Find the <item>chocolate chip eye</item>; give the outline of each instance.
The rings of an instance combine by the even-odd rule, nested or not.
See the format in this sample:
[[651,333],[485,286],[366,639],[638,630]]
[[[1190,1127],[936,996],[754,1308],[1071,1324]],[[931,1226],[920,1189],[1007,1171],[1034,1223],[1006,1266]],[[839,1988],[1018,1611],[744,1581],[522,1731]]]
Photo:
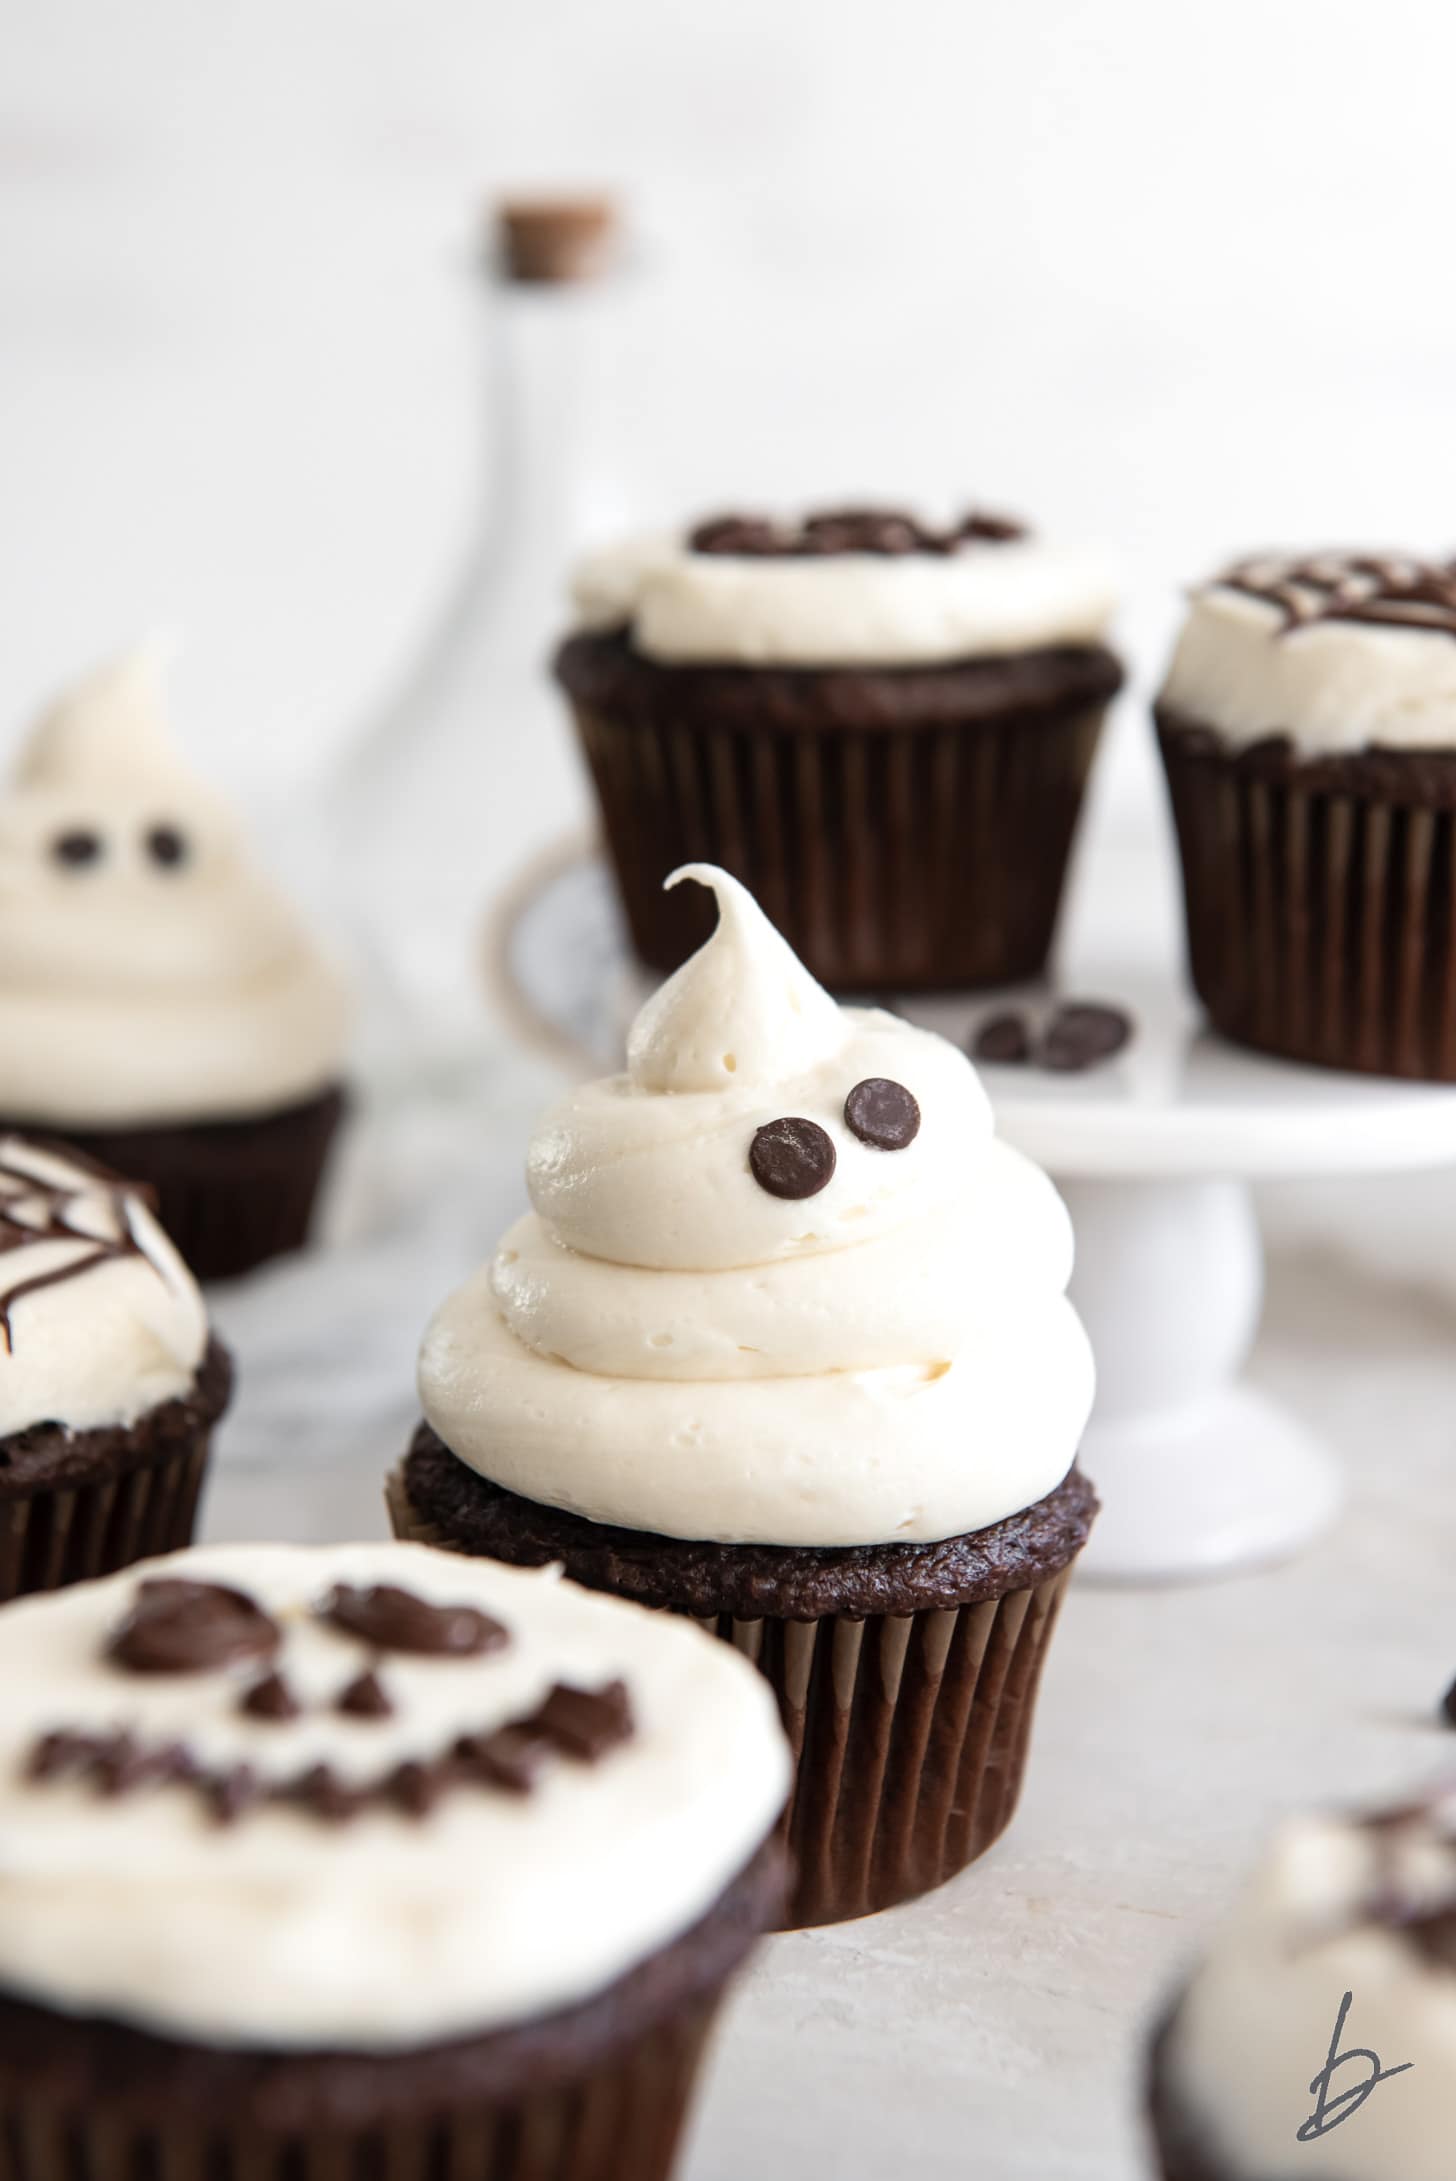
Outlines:
[[108,1640],[107,1653],[113,1663],[131,1673],[171,1675],[213,1671],[242,1661],[270,1659],[281,1642],[281,1631],[269,1615],[247,1594],[226,1586],[186,1579],[158,1578],[141,1581],[127,1614]]
[[146,850],[152,862],[165,869],[172,869],[183,863],[188,856],[188,846],[185,836],[173,826],[160,824],[149,829],[145,837]]
[[918,1103],[909,1090],[890,1078],[869,1078],[861,1081],[848,1094],[844,1110],[846,1124],[859,1140],[874,1148],[892,1152],[907,1147],[920,1131],[921,1119]]
[[89,829],[75,828],[59,835],[50,843],[53,860],[65,867],[79,869],[95,863],[102,857],[103,844],[99,835]]
[[749,1166],[755,1180],[769,1194],[782,1199],[800,1200],[820,1192],[833,1176],[838,1158],[832,1140],[823,1128],[806,1118],[784,1117],[759,1127],[750,1146]]

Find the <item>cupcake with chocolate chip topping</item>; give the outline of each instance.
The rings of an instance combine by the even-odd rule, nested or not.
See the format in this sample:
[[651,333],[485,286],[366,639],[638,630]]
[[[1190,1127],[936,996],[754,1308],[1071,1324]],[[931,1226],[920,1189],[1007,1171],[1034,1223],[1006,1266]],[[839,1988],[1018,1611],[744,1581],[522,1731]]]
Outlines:
[[789,1777],[783,1737],[759,1677],[697,1630],[579,1590],[553,1571],[525,1572],[394,1543],[325,1548],[256,1545],[198,1549],[0,1615],[0,2145],[22,2145],[25,2181],[104,2173],[165,2173],[174,2181],[373,2172],[383,2150],[400,2181],[460,2172],[480,2181],[665,2181],[719,1996],[782,1899],[782,1854],[771,1836]]
[[1017,1798],[1046,1643],[1095,1502],[1073,1463],[1093,1392],[1088,1343],[1064,1293],[1071,1264],[1070,1222],[1046,1176],[994,1137],[988,1100],[963,1053],[893,1015],[837,1006],[726,872],[699,866],[678,874],[716,893],[720,919],[713,938],[648,1002],[631,1031],[628,1072],[578,1089],[543,1119],[527,1158],[532,1212],[508,1233],[494,1259],[439,1309],[422,1346],[420,1384],[426,1420],[391,1490],[400,1533],[526,1565],[559,1560],[578,1581],[700,1620],[754,1659],[775,1688],[799,1765],[787,1832],[798,1870],[793,1920],[818,1923],[864,1913],[929,1889],[981,1853],[1008,1823]]
[[1232,1913],[1212,1936],[1153,2038],[1147,2078],[1158,2175],[1165,2181],[1293,2181],[1301,2174],[1341,2181],[1448,2181],[1452,2170],[1452,2093],[1456,2078],[1456,1797],[1448,1788],[1371,1814],[1304,1816],[1284,1824]]
[[286,904],[251,863],[237,826],[183,764],[167,733],[155,655],[144,650],[96,674],[56,704],[36,728],[0,798],[0,1125],[51,1134],[154,1189],[160,1221],[200,1279],[227,1277],[303,1244],[343,1105],[340,1076],[347,1031],[344,989]]
[[691,860],[714,860],[750,888],[815,976],[833,990],[905,991],[995,984],[1039,975],[1051,945],[1072,840],[1105,709],[1123,674],[1104,639],[1115,601],[1106,571],[1094,556],[1046,543],[1005,518],[975,513],[942,530],[896,510],[844,510],[790,524],[739,516],[703,522],[683,540],[630,545],[599,554],[580,569],[575,588],[579,624],[555,658],[600,800],[606,839],[637,953],[654,970],[671,971],[705,938],[710,922],[697,900],[661,892],[665,872]]
[[212,1337],[197,1286],[142,1196],[130,1183],[63,1147],[0,1134],[0,1601],[78,1581],[190,1542],[213,1431],[231,1393],[231,1367],[225,1349]]
[[1238,562],[1195,592],[1155,710],[1181,855],[1192,980],[1215,1028],[1234,1040],[1292,1060],[1399,1077],[1456,1082],[1456,579],[1456,565],[1397,554],[1329,552],[1309,555],[1271,554]]

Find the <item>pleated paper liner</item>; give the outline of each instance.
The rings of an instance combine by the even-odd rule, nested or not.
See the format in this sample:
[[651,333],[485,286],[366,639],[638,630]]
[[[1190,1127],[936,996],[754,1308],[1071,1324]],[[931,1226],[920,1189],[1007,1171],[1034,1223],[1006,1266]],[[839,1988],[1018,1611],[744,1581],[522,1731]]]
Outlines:
[[1456,765],[1422,754],[1368,752],[1301,763],[1283,743],[1235,751],[1208,730],[1162,717],[1160,741],[1181,855],[1191,978],[1214,1026],[1234,1041],[1296,1061],[1409,1079],[1456,1081]]
[[[799,1928],[863,1916],[924,1893],[956,1874],[988,1849],[1008,1825],[1019,1798],[1042,1666],[1070,1573],[1070,1563],[1037,1586],[958,1608],[858,1619],[834,1615],[811,1621],[718,1617],[699,1623],[750,1658],[775,1689],[796,1762],[796,1783],[782,1826],[795,1874],[784,1928]],[[387,1503],[396,1536],[451,1549],[450,1538],[415,1514],[398,1469],[387,1480]]]
[[0,1498],[0,1602],[114,1572],[142,1559],[179,1549],[191,1542],[210,1452],[210,1437],[205,1434],[180,1448],[173,1446],[118,1474],[68,1487],[39,1485],[32,1491]]
[[715,861],[747,885],[812,973],[831,989],[888,992],[976,986],[1027,979],[1040,973],[1050,952],[1071,846],[1106,704],[1081,702],[908,727],[766,730],[751,721],[713,726],[611,717],[579,703],[572,710],[597,790],[606,838],[635,949],[646,964],[670,972],[708,936],[712,911],[688,889],[662,890],[664,876],[686,861]]
[[0,2052],[0,2181],[229,2181],[488,2181],[667,2181],[717,1999],[643,2034],[619,2056],[575,2080],[499,2102],[393,2123],[328,2121],[284,2131],[205,2121],[184,2113],[163,2118],[130,2110],[125,2085],[92,2110],[36,2071],[12,2072]]
[[157,1216],[196,1279],[210,1281],[238,1276],[276,1257],[302,1249],[307,1240],[329,1155],[347,1104],[342,1091],[334,1089],[285,1111],[257,1119],[150,1128],[68,1131],[64,1140],[129,1180],[149,1186],[155,1194]]

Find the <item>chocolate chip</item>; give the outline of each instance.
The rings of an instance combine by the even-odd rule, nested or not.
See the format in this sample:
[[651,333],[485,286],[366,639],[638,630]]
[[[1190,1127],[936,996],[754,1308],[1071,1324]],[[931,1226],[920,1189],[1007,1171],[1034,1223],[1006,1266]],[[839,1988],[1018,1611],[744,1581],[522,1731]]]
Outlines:
[[1126,1045],[1132,1035],[1132,1019],[1118,1007],[1094,1003],[1072,1003],[1057,1009],[1043,1037],[1038,1057],[1042,1067],[1059,1072],[1080,1072],[1112,1057]]
[[1440,1708],[1442,1717],[1449,1725],[1456,1726],[1456,1680],[1448,1689],[1444,1697]]
[[630,1702],[624,1682],[616,1680],[593,1692],[565,1684],[557,1684],[528,1724],[546,1736],[556,1746],[582,1761],[595,1762],[611,1748],[630,1738],[634,1729]]
[[193,1580],[158,1578],[141,1582],[129,1612],[113,1633],[106,1649],[113,1662],[130,1672],[142,1674],[190,1674],[272,1656],[280,1641],[280,1631],[272,1619],[247,1595],[229,1587]]
[[848,1094],[844,1110],[846,1124],[859,1140],[877,1149],[893,1151],[905,1148],[914,1140],[920,1129],[921,1115],[918,1103],[911,1092],[893,1079],[869,1078],[861,1081]]
[[1027,526],[1018,520],[986,512],[973,511],[964,518],[953,535],[956,540],[990,543],[1007,543],[1017,541],[1027,536]]
[[373,1671],[367,1669],[349,1683],[338,1697],[335,1708],[343,1714],[360,1718],[379,1719],[392,1716],[394,1706],[383,1684]]
[[51,843],[51,853],[54,860],[63,866],[79,869],[97,862],[102,856],[102,840],[98,834],[88,829],[75,828],[58,835]]
[[174,826],[159,824],[149,829],[145,837],[146,852],[154,863],[163,868],[172,869],[187,861],[188,845],[185,836]]
[[812,515],[803,524],[798,546],[800,552],[812,554],[862,553],[888,557],[899,557],[919,551],[941,550],[939,541],[924,529],[913,516],[899,510],[847,509]]
[[485,1614],[467,1605],[438,1606],[395,1585],[356,1586],[342,1585],[335,1588],[319,1609],[321,1617],[379,1650],[438,1656],[476,1656],[497,1650],[510,1641],[505,1628]]
[[1003,1065],[1024,1063],[1030,1058],[1032,1046],[1030,1030],[1025,1018],[1017,1012],[1006,1012],[994,1016],[982,1023],[976,1033],[972,1047],[972,1057],[978,1060]]
[[317,1816],[331,1823],[346,1823],[354,1817],[368,1797],[368,1790],[355,1787],[343,1782],[328,1764],[321,1763],[312,1767],[293,1785],[292,1794]]
[[245,1692],[239,1703],[239,1710],[251,1717],[272,1722],[286,1722],[299,1716],[300,1707],[286,1679],[274,1671],[256,1682]]
[[801,1200],[820,1192],[832,1177],[838,1160],[832,1140],[821,1126],[802,1117],[783,1117],[758,1128],[749,1150],[749,1166],[755,1180],[769,1194],[782,1199]]
[[508,1725],[488,1734],[462,1736],[455,1746],[456,1760],[467,1774],[489,1785],[519,1794],[528,1793],[549,1752],[549,1741],[532,1725]]
[[401,1763],[391,1774],[386,1791],[390,1800],[412,1817],[422,1818],[428,1815],[450,1783],[450,1767],[411,1760]]
[[750,516],[728,515],[703,521],[691,532],[688,542],[692,552],[708,555],[759,557],[779,556],[787,550],[785,538],[776,526],[766,519]]

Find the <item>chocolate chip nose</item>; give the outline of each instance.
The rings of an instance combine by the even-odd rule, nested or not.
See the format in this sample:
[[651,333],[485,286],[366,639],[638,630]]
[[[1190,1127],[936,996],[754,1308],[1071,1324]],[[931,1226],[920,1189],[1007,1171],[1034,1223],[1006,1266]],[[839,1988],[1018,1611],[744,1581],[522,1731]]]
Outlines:
[[769,1195],[788,1200],[801,1200],[820,1192],[833,1176],[838,1158],[832,1140],[821,1126],[802,1117],[784,1117],[761,1126],[754,1135],[749,1154],[749,1166],[755,1180]]
[[141,1674],[184,1674],[211,1671],[243,1661],[272,1657],[282,1639],[277,1624],[250,1596],[229,1587],[182,1579],[151,1579],[141,1582],[130,1611],[113,1632],[107,1648],[113,1662],[129,1672]]

